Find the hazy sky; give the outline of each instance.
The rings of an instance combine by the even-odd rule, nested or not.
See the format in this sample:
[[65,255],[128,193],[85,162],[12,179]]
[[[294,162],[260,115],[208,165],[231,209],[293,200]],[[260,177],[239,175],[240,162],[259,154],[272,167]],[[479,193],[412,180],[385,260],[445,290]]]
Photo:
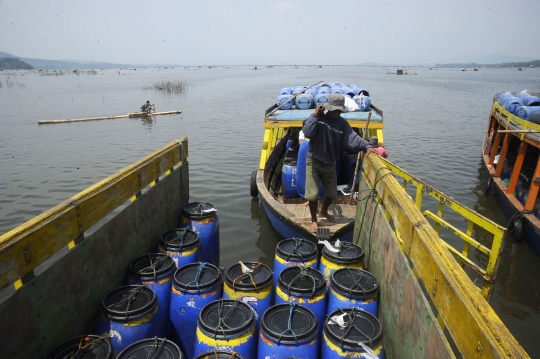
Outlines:
[[510,60],[540,59],[540,9],[538,0],[463,0],[443,1],[431,0],[385,1],[381,0],[321,1],[317,0],[284,2],[265,0],[163,0],[159,1],[117,0],[0,0],[0,50],[22,57],[62,60],[68,59],[101,61],[129,64],[177,64],[181,65],[212,64],[352,64],[367,62],[390,64],[430,63],[454,61],[479,61],[491,54],[504,54]]

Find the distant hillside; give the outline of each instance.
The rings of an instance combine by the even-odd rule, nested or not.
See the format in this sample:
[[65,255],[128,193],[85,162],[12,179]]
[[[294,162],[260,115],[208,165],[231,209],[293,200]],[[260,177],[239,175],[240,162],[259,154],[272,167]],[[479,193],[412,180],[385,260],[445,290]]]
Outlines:
[[507,62],[495,64],[489,64],[467,63],[458,63],[440,64],[436,64],[437,67],[481,67],[500,68],[523,67],[521,68],[528,67],[540,67],[540,60],[533,60],[535,61],[519,62]]
[[0,70],[15,70],[22,69],[29,70],[33,69],[33,66],[21,60],[16,58],[4,57],[5,58],[0,58]]
[[30,58],[25,58],[17,56],[4,52],[0,52],[0,58],[4,57],[8,57],[20,60],[32,66],[36,69],[49,70],[65,70],[88,69],[109,69],[131,67],[136,67],[138,66],[126,64],[115,64],[103,62],[81,62],[71,61],[49,60]]

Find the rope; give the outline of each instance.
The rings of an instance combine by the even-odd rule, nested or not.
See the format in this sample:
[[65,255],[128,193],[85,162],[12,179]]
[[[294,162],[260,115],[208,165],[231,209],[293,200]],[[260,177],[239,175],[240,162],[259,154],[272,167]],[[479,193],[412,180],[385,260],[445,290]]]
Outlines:
[[[227,359],[233,359],[238,356],[239,356],[239,353],[237,352],[232,352],[230,357]],[[212,350],[215,356],[215,359],[219,359],[218,354],[216,349],[214,349]],[[207,356],[205,356],[205,359],[209,359],[209,357]]]
[[[62,358],[65,359],[76,359],[79,355],[80,354],[84,354],[86,349],[90,347],[93,344],[99,341],[104,340],[109,340],[109,338],[104,336],[105,337],[100,337],[91,341],[89,337],[86,337],[82,335],[78,346],[76,351],[72,351]],[[83,346],[83,341],[88,343],[84,344]]]
[[361,283],[362,275],[360,274],[357,280],[356,276],[353,273],[349,267],[346,267],[350,274],[353,280],[353,284],[354,283],[349,289],[349,297],[352,297],[352,291],[356,288],[358,288],[363,291],[363,295],[365,298],[366,290],[362,285]]
[[311,252],[303,252],[298,249],[299,247],[305,240],[304,238],[292,238],[295,242],[295,246],[292,250],[288,255],[287,257],[287,261],[289,261],[291,256],[291,255],[295,254],[299,256],[300,256],[302,263],[304,260],[303,255],[306,255],[310,253]]
[[292,318],[294,310],[295,306],[296,308],[296,303],[292,302],[289,302],[290,307],[289,310],[289,316],[287,325],[288,325],[287,329],[281,333],[278,339],[278,344],[280,344],[281,339],[283,335],[284,334],[290,331],[293,335],[295,339],[296,343],[297,346],[298,344],[298,340],[296,335],[293,329],[292,328]]
[[322,282],[321,280],[310,273],[310,268],[305,266],[298,266],[296,267],[300,269],[300,273],[289,282],[287,290],[288,290],[287,295],[290,296],[290,287],[299,280],[301,280],[310,279],[313,283],[312,291],[310,295],[310,299],[314,295],[317,285],[318,285]]
[[191,283],[195,283],[197,287],[197,292],[199,292],[200,291],[199,286],[200,277],[204,269],[207,268],[208,263],[206,262],[199,262],[199,266],[198,270],[194,279],[186,284],[184,288],[184,290],[188,291],[187,290],[187,288]]
[[222,313],[225,309],[225,303],[223,298],[220,298],[218,305],[218,324],[214,330],[214,340],[217,340],[217,333],[219,329],[226,339],[229,340],[225,334],[225,329],[232,329],[224,322],[228,319],[229,313],[233,312],[237,307],[240,300],[238,299],[234,301],[233,305],[230,306],[226,313]]
[[[164,346],[166,339],[167,338],[162,338],[160,342],[158,344],[159,338],[157,337],[158,336],[154,337],[154,342],[152,347],[146,359],[157,359],[159,358],[158,354],[160,354]],[[154,349],[156,350],[154,354],[152,356],[152,352]]]
[[259,292],[259,290],[251,274],[251,272],[262,265],[262,261],[255,266],[252,268],[251,268],[249,273],[244,273],[239,276],[233,280],[233,286],[232,284],[233,290],[237,291],[235,289],[235,287],[236,281],[240,279],[241,282],[249,277],[251,280],[251,281],[257,292],[258,294]]
[[128,313],[133,302],[141,291],[143,287],[144,286],[138,285],[133,290],[128,293],[130,294],[124,294],[122,300],[116,303],[112,304],[107,307],[107,309],[110,309],[121,305],[127,303],[125,315],[125,318],[127,321],[128,317]]
[[152,262],[152,257],[150,253],[148,255],[150,263],[150,266],[141,269],[137,272],[136,277],[137,278],[143,275],[144,274],[148,274],[153,273],[153,277],[155,281],[157,279],[156,268],[171,257],[167,256],[162,256],[161,258],[154,262]]
[[[356,317],[356,309],[352,309],[352,311],[348,314],[345,312],[340,308],[339,309],[343,315],[344,314],[348,316],[349,320],[345,323],[344,321],[345,327],[343,334],[340,338],[340,346],[343,347],[343,342],[344,338],[348,335],[353,328],[355,329],[362,335],[369,340],[369,347],[373,347],[373,343],[372,338],[367,335],[358,328],[355,323]],[[331,318],[329,318],[330,321],[340,326],[340,328],[343,328],[340,324],[336,322]]]
[[170,240],[166,241],[165,242],[165,249],[166,251],[169,244],[170,243],[172,243],[179,239],[180,240],[179,245],[180,249],[183,246],[184,242],[185,235],[187,232],[188,228],[183,228],[175,231],[176,233],[175,237]]

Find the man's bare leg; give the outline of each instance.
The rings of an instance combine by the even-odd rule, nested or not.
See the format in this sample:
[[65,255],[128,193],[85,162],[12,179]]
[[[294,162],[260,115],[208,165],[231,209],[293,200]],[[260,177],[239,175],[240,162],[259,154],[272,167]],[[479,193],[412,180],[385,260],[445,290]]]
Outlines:
[[[321,208],[320,214],[328,219],[329,222],[334,223],[336,222],[336,218],[328,213],[328,209],[333,200],[332,198],[326,197],[325,197],[323,201],[323,204]],[[311,206],[311,201],[310,204]]]
[[318,228],[317,219],[317,213],[318,201],[314,200],[316,201],[309,201],[308,203],[311,216],[311,221],[310,230],[314,232],[316,232]]

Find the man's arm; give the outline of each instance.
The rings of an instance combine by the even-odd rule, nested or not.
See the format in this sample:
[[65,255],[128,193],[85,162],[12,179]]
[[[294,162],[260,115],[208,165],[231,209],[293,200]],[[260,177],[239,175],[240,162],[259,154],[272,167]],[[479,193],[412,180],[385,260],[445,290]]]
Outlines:
[[346,127],[344,133],[344,146],[348,149],[355,152],[359,152],[363,150],[369,149],[373,150],[367,152],[375,152],[375,151],[369,141],[366,141],[353,130],[347,122]]
[[312,114],[306,121],[304,126],[302,130],[306,138],[310,138],[315,136],[317,132],[317,122],[318,118],[314,115]]

